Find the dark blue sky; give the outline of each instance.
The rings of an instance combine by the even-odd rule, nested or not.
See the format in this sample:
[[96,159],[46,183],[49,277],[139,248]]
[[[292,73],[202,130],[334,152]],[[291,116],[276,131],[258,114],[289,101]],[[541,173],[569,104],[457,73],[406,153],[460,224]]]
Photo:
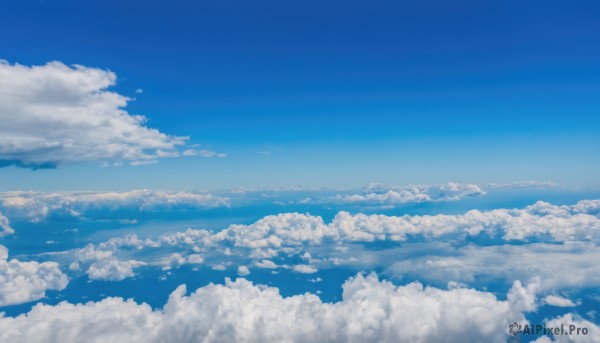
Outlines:
[[[66,167],[58,171],[30,172],[11,168],[1,171],[11,178],[25,177],[23,183],[43,186],[87,169],[109,188],[128,187],[130,179],[143,172],[131,185],[149,187],[205,187],[276,184],[351,184],[375,181],[392,183],[547,178],[565,183],[598,184],[600,141],[600,2],[596,1],[176,1],[4,1],[0,1],[0,59],[27,65],[43,64],[53,60],[113,70],[119,77],[115,91],[133,97],[135,88],[145,90],[126,109],[150,117],[150,125],[170,134],[191,136],[192,142],[211,146],[229,154],[225,160],[165,160],[154,166],[118,168],[97,172],[91,167]],[[188,170],[176,181],[165,181],[161,174],[175,170]],[[81,181],[78,187],[94,187],[92,179]],[[268,149],[272,155],[257,154]]]

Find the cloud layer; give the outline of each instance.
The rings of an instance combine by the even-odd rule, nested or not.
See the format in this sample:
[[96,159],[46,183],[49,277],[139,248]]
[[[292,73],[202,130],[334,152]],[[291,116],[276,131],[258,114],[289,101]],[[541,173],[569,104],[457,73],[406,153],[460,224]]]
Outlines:
[[[0,193],[0,207],[10,214],[12,218],[16,217],[27,218],[33,221],[39,221],[51,215],[76,217],[83,216],[89,211],[97,210],[132,209],[140,211],[167,207],[181,207],[204,208],[226,206],[230,205],[228,199],[209,194],[183,191],[179,192],[150,190],[133,190],[124,192],[53,192],[49,193],[17,191]],[[2,225],[2,220],[0,216],[0,225]]]
[[[107,89],[116,84],[116,74],[110,71],[77,65],[67,66],[60,62],[51,62],[45,65],[29,67],[0,60],[0,145],[0,167],[11,165],[34,168],[46,168],[71,163],[97,161],[120,163],[125,160],[135,164],[147,163],[165,157],[176,157],[182,155],[177,148],[184,145],[187,137],[170,136],[146,126],[147,119],[143,116],[130,114],[124,108],[131,99]],[[211,155],[204,151],[195,155]]]
[[375,184],[369,185],[359,194],[348,194],[335,196],[334,201],[342,203],[379,205],[397,205],[409,203],[436,202],[445,201],[455,201],[466,197],[481,196],[487,193],[481,186],[474,184],[462,184],[451,182],[440,185],[416,185],[396,187],[391,187]]
[[[455,249],[447,245],[427,250],[424,246],[422,256],[415,256],[392,263],[386,270],[386,274],[408,279],[416,278],[423,281],[440,283],[444,284],[449,281],[456,281],[469,284],[477,283],[482,284],[490,284],[497,280],[506,280],[519,279],[524,280],[533,275],[541,276],[541,290],[550,291],[566,288],[600,287],[600,266],[597,262],[600,258],[600,248],[595,244],[588,242],[569,242],[564,244],[548,244],[538,243],[523,245],[498,245],[486,246],[468,245],[461,248]],[[550,297],[551,304],[558,306],[558,297]],[[568,270],[568,277],[564,276]]]
[[[585,200],[570,206],[566,205],[558,206],[543,202],[538,202],[522,209],[500,209],[484,212],[473,210],[461,215],[394,216],[355,214],[340,211],[328,225],[320,217],[307,214],[289,213],[267,216],[250,225],[232,225],[219,232],[193,229],[162,235],[155,239],[140,239],[136,235],[114,238],[97,245],[97,251],[104,251],[112,256],[118,256],[121,250],[128,250],[133,255],[144,249],[177,249],[184,264],[190,254],[199,254],[205,261],[210,259],[224,261],[233,259],[237,262],[261,268],[289,268],[296,273],[315,273],[319,266],[335,265],[360,262],[354,255],[336,251],[349,244],[380,242],[436,242],[443,245],[430,251],[428,256],[421,257],[413,256],[404,266],[401,261],[391,269],[399,273],[430,270],[430,278],[439,275],[441,279],[469,282],[483,275],[505,279],[530,276],[532,265],[543,256],[555,256],[558,261],[578,261],[575,270],[585,275],[600,274],[595,265],[589,263],[597,258],[599,253],[595,244],[600,238],[600,219],[598,215],[598,200]],[[448,240],[465,244],[474,239],[484,239],[496,241],[505,245],[482,247],[472,244],[460,249],[446,249]],[[287,262],[276,264],[273,259],[284,260],[291,257],[301,259],[303,263],[290,267]],[[164,265],[157,251],[150,255],[156,259],[144,261],[152,265]],[[558,272],[547,283],[565,286]],[[590,279],[578,279],[573,275],[566,286],[572,286]],[[490,262],[498,256],[506,257],[497,263],[498,268],[490,268]],[[546,266],[537,264],[535,270],[540,275],[545,275]],[[509,245],[513,242],[528,243],[527,246]],[[587,242],[578,244],[570,243],[575,240]],[[558,263],[556,268],[571,266]],[[529,263],[519,264],[518,258]],[[365,262],[366,252],[361,259]],[[462,278],[451,277],[459,274]],[[314,256],[309,253],[312,248]]]
[[227,280],[225,285],[208,285],[187,296],[185,286],[180,286],[172,293],[162,311],[153,310],[147,305],[117,298],[108,298],[101,301],[75,305],[64,302],[55,306],[38,304],[28,314],[15,317],[0,317],[0,341],[45,342],[107,342],[196,342],[200,339],[204,342],[439,342],[487,341],[492,343],[506,341],[508,324],[514,321],[525,322],[524,313],[535,309],[537,284],[535,280],[526,287],[516,281],[505,300],[499,300],[491,293],[462,288],[447,290],[427,287],[414,283],[398,287],[373,275],[366,276],[358,275],[344,283],[342,301],[335,303],[323,303],[316,295],[306,294],[283,298],[277,288],[254,285],[241,278],[234,282]]

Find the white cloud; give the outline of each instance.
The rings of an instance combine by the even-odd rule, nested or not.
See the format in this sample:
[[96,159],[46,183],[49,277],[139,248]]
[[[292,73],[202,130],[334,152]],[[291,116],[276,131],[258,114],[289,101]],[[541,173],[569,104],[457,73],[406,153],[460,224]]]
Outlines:
[[386,272],[397,277],[407,276],[411,279],[415,278],[425,281],[435,281],[444,284],[450,280],[471,284],[475,282],[488,283],[497,280],[527,279],[532,276],[541,276],[541,288],[546,291],[554,291],[565,288],[594,287],[600,287],[600,266],[597,262],[600,258],[600,247],[592,243],[580,243],[550,244],[505,245],[483,246],[469,245],[455,250],[449,247],[446,249],[438,247],[433,250],[427,250],[424,246],[419,246],[423,251],[420,257],[413,257],[398,261],[389,266]]
[[270,260],[262,260],[255,263],[255,266],[259,268],[274,269],[278,268],[279,266],[272,261]]
[[23,262],[16,259],[8,260],[8,249],[0,244],[0,306],[14,305],[28,302],[44,298],[46,290],[61,290],[65,288],[68,283],[68,279],[66,275],[62,273],[57,263],[53,262],[47,262],[39,263],[34,261],[28,262]]
[[549,305],[559,307],[575,307],[576,305],[572,300],[560,296],[554,295],[549,295],[544,298],[544,302]]
[[[68,192],[48,192],[50,193],[25,191],[0,192],[0,207],[4,208],[6,212],[16,217],[24,217],[34,221],[39,221],[52,214],[57,215],[78,217],[88,211],[107,209],[130,209],[145,210],[163,207],[197,207],[195,208],[229,206],[229,200],[225,198],[208,194],[184,191],[169,191],[147,190],[142,189],[122,192],[94,192],[90,191]],[[0,226],[2,221],[0,216]]]
[[192,254],[188,256],[187,257],[186,262],[192,264],[200,264],[204,262],[204,260],[202,256],[198,254]]
[[14,234],[14,229],[10,226],[10,222],[0,211],[0,237],[2,237],[7,235]]
[[410,203],[435,202],[444,201],[455,201],[467,197],[486,195],[485,190],[478,185],[474,184],[460,184],[453,182],[435,186],[425,185],[416,185],[396,187],[390,187],[376,184],[372,184],[365,188],[362,194],[338,195],[334,197],[335,201],[343,203],[360,203],[378,205],[394,205]]
[[246,266],[238,266],[237,273],[241,276],[245,276],[250,274],[249,268]]
[[145,263],[133,260],[125,261],[121,261],[113,257],[111,258],[98,260],[90,265],[87,271],[88,279],[95,280],[119,281],[129,277],[133,277],[135,274],[132,269],[145,264]]
[[[202,252],[216,258],[238,258],[249,260],[237,262],[262,267],[273,266],[268,263],[275,257],[296,256],[304,259],[315,268],[321,263],[346,264],[366,263],[377,258],[362,256],[357,260],[354,255],[358,251],[342,252],[343,244],[382,241],[404,241],[410,238],[427,238],[427,242],[437,242],[441,238],[464,242],[481,234],[503,242],[532,239],[527,247],[510,246],[488,247],[476,251],[472,246],[456,252],[459,256],[436,257],[434,250],[431,255],[445,264],[470,258],[475,264],[473,273],[479,265],[486,265],[490,262],[476,260],[486,257],[495,262],[494,256],[505,251],[488,252],[494,249],[514,249],[514,253],[543,261],[543,254],[534,249],[547,250],[567,262],[596,252],[594,244],[581,253],[582,247],[575,244],[559,245],[536,245],[531,242],[568,242],[572,240],[597,242],[600,232],[600,220],[597,216],[581,212],[581,202],[573,206],[557,206],[542,202],[521,209],[500,209],[484,212],[473,210],[461,215],[394,216],[354,214],[340,211],[328,225],[320,217],[307,214],[289,213],[267,216],[250,225],[232,225],[219,232],[191,229],[161,236],[156,239],[139,239],[134,235],[112,239],[98,246],[104,250],[116,251],[124,247],[137,249],[180,247],[182,254]],[[584,258],[575,270],[591,267]],[[515,268],[498,261],[504,270]],[[433,259],[427,267],[431,269],[437,265]],[[447,270],[450,265],[444,265],[440,271]],[[334,246],[334,249],[315,249]],[[315,256],[307,251],[313,249]],[[518,261],[509,259],[517,265]],[[343,258],[340,254],[348,255]]]
[[180,155],[178,148],[184,145],[187,137],[170,136],[146,126],[147,119],[143,116],[128,113],[124,108],[131,99],[108,89],[116,84],[116,75],[111,71],[77,65],[67,66],[60,62],[51,62],[45,65],[29,67],[0,60],[0,145],[0,166],[12,165],[35,168],[55,167],[62,164],[96,161],[113,162],[127,161],[137,164],[165,157],[175,157]]
[[315,273],[318,271],[314,266],[308,265],[294,265],[292,268],[292,270],[298,273],[309,274]]
[[94,280],[118,281],[135,276],[133,269],[144,265],[147,263],[134,260],[122,261],[113,255],[113,251],[98,249],[92,244],[88,244],[87,246],[75,252],[75,260],[70,266],[70,270],[78,270],[85,269],[89,279]]
[[397,287],[372,275],[365,277],[360,275],[344,283],[342,301],[335,303],[324,303],[314,294],[306,294],[283,298],[276,287],[256,286],[241,278],[234,282],[227,280],[225,285],[208,285],[187,296],[185,286],[180,286],[172,293],[162,311],[154,311],[147,305],[115,298],[75,305],[64,302],[54,306],[38,304],[27,314],[16,317],[0,317],[0,340],[30,342],[166,342],[197,342],[200,337],[203,342],[419,342],[464,342],[467,337],[470,341],[505,342],[507,337],[506,328],[513,321],[525,322],[523,313],[535,309],[535,283],[525,287],[516,281],[506,300],[499,300],[491,293],[462,288],[449,290],[425,287],[418,283]]

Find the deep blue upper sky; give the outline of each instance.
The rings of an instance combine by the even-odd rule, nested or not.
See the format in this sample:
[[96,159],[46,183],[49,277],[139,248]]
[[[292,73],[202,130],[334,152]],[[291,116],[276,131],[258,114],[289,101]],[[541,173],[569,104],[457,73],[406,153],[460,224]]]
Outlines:
[[150,117],[149,125],[169,134],[191,136],[191,140],[227,153],[227,159],[174,159],[143,167],[101,168],[94,166],[66,166],[58,170],[33,172],[12,167],[0,170],[5,179],[16,180],[4,188],[189,188],[204,188],[277,184],[354,185],[375,181],[387,183],[547,179],[569,184],[598,185],[600,170],[600,4],[596,1],[263,1],[212,0],[206,1],[56,1],[0,0],[0,58],[27,65],[43,64],[52,60],[112,70],[120,77],[115,90],[130,97],[138,87],[145,91],[129,104],[128,111]]

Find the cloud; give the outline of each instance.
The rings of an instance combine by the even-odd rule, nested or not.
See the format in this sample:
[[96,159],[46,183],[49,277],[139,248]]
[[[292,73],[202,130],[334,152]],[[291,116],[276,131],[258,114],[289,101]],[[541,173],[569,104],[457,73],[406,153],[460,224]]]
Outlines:
[[[526,279],[535,275],[542,277],[540,288],[545,291],[554,291],[564,288],[600,287],[600,266],[597,262],[600,258],[600,247],[593,243],[587,242],[569,242],[564,244],[550,244],[536,243],[524,245],[503,245],[483,246],[469,245],[461,248],[455,249],[448,245],[428,250],[425,246],[419,246],[421,251],[420,256],[414,256],[407,258],[396,257],[397,262],[390,264],[385,273],[399,278],[416,279],[444,284],[451,280],[470,284],[477,283],[489,283],[499,280]],[[558,300],[554,295],[549,301]]]
[[178,287],[170,296],[162,311],[151,309],[148,305],[118,298],[108,298],[101,301],[75,305],[64,302],[54,306],[38,304],[28,313],[17,317],[0,317],[0,341],[45,342],[106,342],[196,342],[200,338],[205,342],[373,342],[379,341],[402,342],[445,342],[484,341],[492,343],[506,341],[508,324],[514,321],[524,322],[524,313],[535,309],[536,282],[525,287],[516,281],[505,300],[499,300],[491,293],[462,288],[447,290],[425,287],[417,282],[398,287],[372,275],[366,276],[359,275],[344,282],[342,301],[335,303],[323,303],[316,295],[307,294],[283,298],[277,288],[255,285],[243,279],[234,281],[226,280],[225,285],[208,285],[187,296],[185,286]]
[[39,263],[34,261],[30,262],[23,262],[16,259],[8,260],[8,249],[0,244],[0,306],[14,305],[37,300],[43,298],[46,290],[63,290],[68,283],[68,278],[60,269],[56,262],[47,262]]
[[225,206],[229,206],[229,200],[225,198],[208,194],[183,191],[177,192],[150,190],[134,190],[122,192],[52,192],[48,193],[19,191],[0,193],[0,206],[8,213],[16,217],[24,217],[34,221],[39,221],[51,215],[78,217],[89,211],[100,210],[127,209],[147,210],[164,207],[183,207],[206,208]]
[[247,266],[239,266],[237,270],[238,275],[242,276],[246,276],[250,274],[250,272]]
[[272,261],[264,259],[266,260],[257,261],[254,265],[259,268],[271,269],[275,269],[279,267],[279,266]]
[[39,66],[25,66],[0,60],[0,143],[0,167],[12,165],[31,168],[51,168],[65,164],[96,161],[139,164],[160,158],[180,156],[179,147],[183,146],[188,137],[171,136],[146,126],[147,120],[144,116],[131,114],[124,109],[131,99],[108,89],[116,84],[116,74],[110,71],[78,65],[68,66],[60,62],[52,62]]
[[296,265],[292,267],[292,270],[298,273],[309,274],[315,273],[318,271],[314,266],[308,265]]
[[377,205],[394,205],[410,203],[435,202],[446,201],[455,201],[466,197],[481,196],[486,194],[485,190],[477,184],[460,184],[453,182],[435,186],[425,185],[416,185],[397,187],[391,187],[375,184],[371,184],[364,189],[362,194],[354,194],[336,195],[334,201],[342,203],[359,203]]
[[[234,224],[221,231],[191,229],[181,232],[164,234],[155,239],[139,239],[136,235],[114,238],[98,245],[99,249],[117,254],[128,249],[134,254],[143,249],[162,249],[170,254],[172,248],[178,248],[184,263],[189,263],[186,259],[189,254],[202,252],[209,259],[236,259],[235,263],[262,268],[288,267],[271,262],[274,257],[299,257],[307,260],[307,266],[296,267],[295,272],[307,272],[322,266],[346,264],[377,264],[379,257],[361,250],[359,243],[384,242],[406,242],[404,252],[412,243],[425,242],[431,245],[429,255],[405,256],[409,261],[394,265],[398,270],[411,272],[425,270],[431,271],[430,276],[442,275],[445,283],[454,275],[464,276],[453,281],[471,281],[478,275],[488,274],[503,279],[513,279],[509,271],[522,271],[522,276],[529,275],[527,269],[517,258],[522,258],[538,268],[538,275],[547,275],[543,270],[549,268],[539,263],[546,260],[545,256],[554,256],[560,263],[555,264],[576,273],[566,280],[558,270],[548,282],[556,282],[564,286],[566,282],[581,283],[590,278],[579,279],[577,273],[600,275],[598,268],[589,262],[600,258],[596,245],[600,231],[600,218],[584,211],[595,212],[594,202],[587,201],[570,206],[566,205],[558,206],[543,202],[538,202],[523,209],[500,209],[484,212],[473,210],[460,215],[395,216],[354,214],[339,212],[328,225],[321,217],[308,214],[288,213],[267,216],[249,225]],[[502,243],[524,242],[528,245],[499,245],[480,247],[471,243],[480,239]],[[378,255],[398,259],[393,249],[378,249]],[[355,248],[345,253],[340,250],[346,244],[356,244]],[[459,246],[464,248],[448,248],[448,239]],[[161,252],[153,252],[152,256],[159,256]],[[569,243],[577,239],[582,243]],[[502,259],[497,261],[497,256],[506,256]],[[148,260],[148,264],[158,264]],[[579,261],[574,266],[571,261]]]
[[485,186],[493,189],[526,188],[554,188],[559,187],[559,184],[551,181],[529,180],[525,181],[518,181],[508,182],[490,183]]
[[224,153],[218,153],[210,150],[202,149],[197,150],[191,149],[185,149],[187,150],[183,151],[182,156],[190,157],[193,156],[197,156],[210,158],[213,157],[222,158],[228,156]]
[[133,269],[144,265],[147,263],[134,260],[122,261],[114,256],[112,251],[108,250],[97,250],[94,245],[89,244],[75,253],[75,261],[70,265],[69,270],[77,271],[85,268],[89,279],[92,280],[118,281],[135,276]]
[[7,235],[14,234],[14,229],[10,226],[10,222],[0,211],[0,237],[2,237]]
[[549,305],[559,307],[575,307],[576,305],[573,301],[567,298],[562,297],[555,295],[549,295],[544,298],[544,302]]

